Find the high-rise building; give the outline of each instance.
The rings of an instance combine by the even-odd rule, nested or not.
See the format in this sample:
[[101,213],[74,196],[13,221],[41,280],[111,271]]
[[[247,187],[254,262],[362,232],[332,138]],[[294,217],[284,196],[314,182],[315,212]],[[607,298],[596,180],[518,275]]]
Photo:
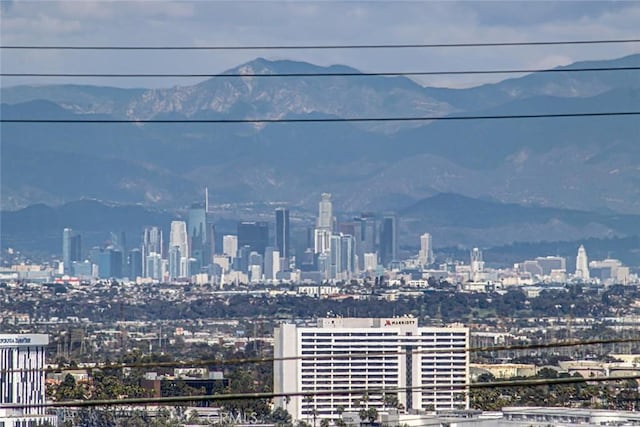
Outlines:
[[173,281],[180,277],[184,277],[181,274],[182,271],[181,266],[181,262],[184,257],[182,257],[179,246],[170,246],[168,253],[169,275],[169,280]]
[[144,277],[147,277],[158,281],[163,280],[164,272],[163,261],[159,253],[152,252],[144,258],[146,272]]
[[326,229],[331,230],[333,229],[333,214],[331,198],[331,194],[327,193],[322,193],[321,197],[321,201],[319,203],[319,211],[316,228]]
[[314,232],[314,252],[317,254],[321,254],[330,252],[330,245],[332,234],[331,230],[326,229],[316,228]]
[[154,253],[160,254],[161,258],[164,254],[163,247],[164,244],[163,239],[163,233],[161,228],[154,226],[149,227],[145,227],[143,233],[143,255],[147,255],[153,252]]
[[[275,398],[275,406],[288,410],[294,421],[309,419],[314,414],[321,419],[339,419],[338,407],[346,412],[359,412],[362,394],[343,394],[338,390],[369,389],[397,389],[397,401],[409,411],[468,409],[469,401],[466,386],[469,376],[468,342],[470,333],[466,327],[419,327],[415,318],[407,317],[389,318],[320,318],[316,327],[306,327],[282,323],[274,332],[274,393],[292,394],[290,399]],[[386,407],[383,392],[370,391],[366,405],[381,412]],[[313,400],[304,399],[305,392],[315,396]],[[350,354],[348,359],[330,356]]]
[[114,247],[100,248],[96,247],[91,250],[90,257],[93,264],[97,266],[98,270],[98,277],[102,279],[119,278],[123,277],[123,269],[122,260],[123,258],[121,253],[113,248]]
[[392,261],[397,260],[397,223],[396,216],[391,214],[383,216],[380,232],[379,250],[380,262],[385,267],[389,265]]
[[143,267],[143,277],[154,277],[146,268],[147,264],[146,259],[151,254],[158,254],[162,258],[164,254],[163,249],[164,242],[163,241],[163,231],[158,227],[153,226],[151,227],[145,227],[143,231],[141,253],[142,251]]
[[425,233],[420,236],[420,240],[421,248],[419,254],[419,262],[421,266],[425,266],[430,265],[435,261],[434,258],[432,246],[432,239],[430,233]]
[[375,253],[377,249],[377,227],[375,215],[371,213],[364,213],[354,219],[357,225],[355,232],[356,246],[359,268],[361,270],[365,270],[364,259],[366,253]]
[[275,211],[276,218],[275,237],[275,244],[281,258],[288,260],[291,255],[290,252],[290,231],[289,210],[285,208],[277,208]]
[[583,245],[580,245],[577,255],[576,260],[576,264],[575,277],[581,279],[586,280],[590,278],[590,274],[587,254],[585,249]]
[[223,254],[228,256],[232,258],[236,258],[238,254],[238,239],[236,235],[224,235],[222,243],[223,247]]
[[356,260],[357,258],[355,245],[356,245],[354,236],[347,234],[341,234],[340,237],[340,263],[341,271],[343,274],[343,278],[347,280],[351,279],[352,275],[356,272]]
[[188,257],[190,253],[189,248],[189,241],[187,231],[187,224],[183,221],[172,221],[171,225],[169,247],[173,247],[178,246],[182,257]]
[[314,232],[314,252],[317,254],[329,253],[331,249],[331,239],[333,232],[333,214],[331,196],[329,193],[322,193],[320,202],[319,203],[319,211]]
[[191,251],[190,255],[197,260],[199,265],[198,268],[208,265],[210,262],[209,245],[207,221],[207,214],[204,203],[197,203],[192,205],[188,211],[187,224],[187,229],[190,251]]
[[135,248],[129,251],[128,262],[128,275],[131,280],[135,280],[138,277],[142,277],[143,271],[143,261],[141,249]]
[[[0,425],[7,427],[35,426],[45,423],[56,426],[58,418],[54,415],[46,415],[44,406],[37,406],[45,403],[45,361],[46,347],[49,341],[48,336],[43,334],[0,334],[0,386]],[[6,405],[24,405],[24,408],[14,408],[2,407]]]
[[81,261],[81,236],[70,228],[64,228],[63,233],[62,249],[63,255],[63,266],[65,274],[72,274],[72,263],[75,261]]
[[264,275],[266,280],[273,280],[277,279],[277,274],[280,270],[280,254],[277,248],[272,247],[268,247],[265,252],[264,263]]
[[473,248],[470,254],[470,266],[471,270],[472,280],[479,280],[479,275],[484,272],[484,264],[482,251],[478,248]]
[[269,246],[269,231],[267,222],[259,221],[260,222],[252,221],[244,221],[239,223],[238,224],[237,231],[238,245],[239,247],[250,246],[251,250],[263,255],[267,246]]

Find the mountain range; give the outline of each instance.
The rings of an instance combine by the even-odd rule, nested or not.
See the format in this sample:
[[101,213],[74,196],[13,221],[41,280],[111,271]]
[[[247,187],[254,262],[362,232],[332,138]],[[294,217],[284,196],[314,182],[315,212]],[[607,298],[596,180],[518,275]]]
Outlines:
[[[356,123],[154,124],[2,123],[1,198],[3,210],[18,209],[36,203],[59,204],[84,198],[95,198],[111,202],[140,204],[154,208],[182,208],[197,198],[206,185],[214,203],[278,201],[313,210],[321,192],[332,192],[337,211],[383,210],[403,211],[421,200],[440,193],[452,193],[510,204],[601,212],[640,213],[640,120],[635,116],[557,118]],[[36,118],[73,120],[96,119],[244,119],[394,117],[470,115],[505,115],[640,111],[640,74],[637,70],[575,72],[574,68],[640,67],[640,54],[612,60],[579,62],[548,73],[536,73],[467,89],[430,88],[405,77],[359,76],[301,77],[248,77],[239,75],[298,73],[358,73],[352,68],[340,65],[323,67],[301,62],[256,59],[198,84],[161,89],[135,89],[74,85],[55,85],[3,87],[1,113],[4,119]]]

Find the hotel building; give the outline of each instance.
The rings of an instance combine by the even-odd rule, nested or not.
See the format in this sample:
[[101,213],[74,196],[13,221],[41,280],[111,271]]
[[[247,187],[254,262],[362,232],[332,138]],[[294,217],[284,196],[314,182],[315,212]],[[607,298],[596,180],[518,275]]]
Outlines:
[[45,403],[45,349],[48,342],[48,336],[43,334],[0,334],[0,426],[7,427],[29,427],[39,425],[46,422],[56,425],[56,416],[46,415],[44,407],[38,405]]
[[[385,318],[341,318],[319,318],[316,327],[302,327],[292,324],[281,324],[274,332],[274,392],[299,394],[275,399],[276,406],[286,409],[295,420],[308,420],[312,417],[338,419],[341,411],[359,411],[362,407],[375,408],[381,413],[389,408],[389,396],[395,396],[398,406],[407,410],[445,410],[468,409],[469,401],[466,385],[469,377],[468,345],[469,331],[464,327],[419,327],[415,318],[409,317]],[[307,391],[311,399],[304,396]]]

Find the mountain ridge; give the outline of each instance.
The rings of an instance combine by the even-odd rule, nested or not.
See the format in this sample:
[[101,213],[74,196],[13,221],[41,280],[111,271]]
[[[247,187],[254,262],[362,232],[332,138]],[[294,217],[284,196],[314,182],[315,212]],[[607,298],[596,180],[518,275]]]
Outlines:
[[[2,206],[16,208],[40,201],[58,204],[84,196],[170,208],[185,206],[206,185],[214,199],[226,202],[279,200],[313,208],[321,192],[332,192],[337,207],[346,210],[369,209],[394,210],[397,202],[409,203],[442,191],[487,197],[508,202],[590,210],[603,209],[640,214],[640,180],[636,171],[640,158],[640,122],[632,117],[442,121],[409,123],[383,123],[157,124],[97,124],[59,123],[32,125],[4,123],[2,129]],[[439,91],[439,95],[405,77],[246,78],[242,77],[217,77],[191,86],[165,89],[118,89],[111,93],[109,88],[71,85],[28,89],[22,95],[26,103],[2,103],[2,118],[37,118],[41,115],[80,120],[87,118],[184,118],[401,117],[405,116],[610,111],[640,106],[640,83],[636,73],[606,72],[536,73],[475,89]],[[242,69],[263,72],[340,69],[293,61],[271,61],[261,58],[226,71],[237,74]],[[593,61],[598,68],[614,64],[640,64],[640,54],[609,61]],[[19,101],[20,87],[2,89],[3,100]],[[568,78],[579,83],[580,91],[545,90],[563,87]]]

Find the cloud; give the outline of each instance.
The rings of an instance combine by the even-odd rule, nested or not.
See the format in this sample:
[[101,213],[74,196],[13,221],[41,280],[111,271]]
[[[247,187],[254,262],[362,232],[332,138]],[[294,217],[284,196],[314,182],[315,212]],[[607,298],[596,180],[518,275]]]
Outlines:
[[[22,1],[3,4],[1,35],[4,43],[45,44],[119,44],[177,45],[318,44],[441,43],[477,41],[559,40],[602,38],[637,38],[640,19],[640,3],[630,2],[350,2],[173,1],[104,1],[84,2]],[[5,72],[178,72],[189,73],[220,72],[259,56],[275,59],[295,59],[326,65],[341,63],[366,71],[409,71],[517,68],[558,65],[578,60],[611,58],[639,51],[637,44],[621,45],[532,47],[528,48],[343,50],[145,52],[60,52],[53,56],[1,51]],[[425,84],[465,86],[491,81],[490,77],[465,77],[441,76],[422,80]],[[183,81],[177,80],[99,80],[100,84],[135,86],[170,86]],[[2,84],[14,84],[22,81],[3,79]]]

